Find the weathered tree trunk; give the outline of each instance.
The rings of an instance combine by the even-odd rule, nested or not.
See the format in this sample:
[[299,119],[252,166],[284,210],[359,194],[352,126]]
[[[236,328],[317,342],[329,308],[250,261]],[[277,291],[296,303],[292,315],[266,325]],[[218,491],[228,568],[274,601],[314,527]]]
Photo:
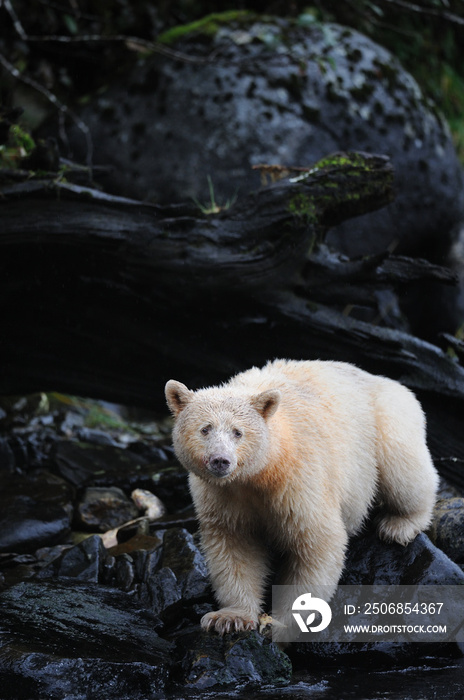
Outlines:
[[464,406],[464,369],[436,347],[403,332],[356,320],[342,311],[346,305],[360,300],[373,304],[373,289],[423,278],[452,282],[452,274],[426,262],[385,256],[350,262],[328,253],[320,244],[329,225],[386,203],[391,197],[391,169],[386,158],[361,154],[339,154],[312,168],[240,199],[227,210],[207,215],[190,205],[165,208],[115,197],[75,185],[47,180],[6,184],[2,187],[0,249],[2,339],[0,346],[0,394],[56,390],[164,409],[163,383],[174,376],[196,386],[224,379],[232,373],[277,356],[299,358],[331,358],[355,362],[369,370],[397,378],[424,394],[453,400],[454,412]]
[[50,246],[50,256],[66,264],[66,254],[90,256],[101,255],[100,268],[93,270],[93,282],[119,283],[129,275],[134,285],[147,283],[155,296],[169,297],[172,303],[183,302],[182,289],[190,295],[207,290],[232,290],[239,283],[242,292],[278,285],[284,287],[294,272],[302,267],[307,252],[325,232],[327,227],[345,219],[380,207],[391,201],[391,166],[385,157],[357,154],[339,154],[293,179],[280,181],[255,193],[241,198],[230,208],[210,215],[202,214],[194,204],[163,207],[111,196],[97,191],[52,180],[34,181],[2,186],[2,227],[0,244],[6,255],[20,260],[29,250],[33,255]]

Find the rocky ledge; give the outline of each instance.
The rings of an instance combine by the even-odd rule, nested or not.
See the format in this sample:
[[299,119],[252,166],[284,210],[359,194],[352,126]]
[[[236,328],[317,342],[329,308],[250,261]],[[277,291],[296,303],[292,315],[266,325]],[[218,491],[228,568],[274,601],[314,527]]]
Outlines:
[[[183,472],[172,458],[168,424],[148,430],[126,423],[104,430],[86,427],[86,410],[43,396],[41,401],[29,401],[29,413],[10,406],[3,416],[4,436],[1,440],[0,551],[0,678],[3,698],[88,698],[99,697],[138,700],[209,690],[229,692],[242,688],[275,688],[290,683],[296,670],[305,669],[320,683],[328,664],[392,665],[431,655],[430,644],[291,644],[283,651],[263,631],[219,636],[201,632],[198,619],[214,605]],[[454,495],[440,502],[430,535],[455,559],[455,563],[423,533],[406,548],[381,543],[370,528],[351,542],[342,584],[464,585],[462,549],[446,528],[464,515],[462,500]],[[146,502],[131,501],[129,495],[138,489],[158,495],[166,506],[149,515]],[[453,660],[461,654],[456,644],[434,648],[432,656]]]

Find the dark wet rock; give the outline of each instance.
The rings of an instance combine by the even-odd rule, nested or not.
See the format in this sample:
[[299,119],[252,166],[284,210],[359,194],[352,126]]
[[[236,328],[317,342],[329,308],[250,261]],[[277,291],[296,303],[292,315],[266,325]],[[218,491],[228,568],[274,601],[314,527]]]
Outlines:
[[439,487],[437,493],[437,505],[440,500],[444,500],[462,496],[463,491],[456,486],[452,484],[446,479],[440,475]]
[[0,397],[0,403],[3,414],[4,427],[10,427],[15,426],[19,427],[28,424],[40,415],[41,417],[46,413],[47,401],[45,394],[36,393],[25,396],[18,396]]
[[177,638],[177,646],[187,650],[180,664],[180,682],[187,687],[199,690],[244,685],[262,686],[267,684],[280,685],[289,683],[292,673],[292,665],[287,655],[276,645],[255,632],[224,636],[224,639],[215,635],[187,633],[184,638]]
[[115,166],[105,184],[124,196],[178,202],[193,197],[205,205],[210,201],[208,175],[214,187],[214,199],[220,204],[260,186],[259,173],[251,167],[263,163],[308,167],[326,154],[342,150],[359,150],[390,155],[395,169],[396,202],[381,210],[340,226],[330,233],[329,240],[347,253],[363,255],[384,250],[397,241],[402,252],[419,250],[427,241],[447,245],[451,229],[462,217],[464,204],[462,171],[447,126],[412,78],[389,52],[354,30],[335,25],[299,26],[290,20],[245,17],[202,32],[186,32],[174,48],[200,58],[200,62],[177,61],[157,55],[138,62],[129,75],[118,77],[105,93],[100,93],[81,114],[93,134],[95,162]]
[[161,466],[156,465],[156,469],[151,473],[151,487],[146,487],[154,491],[170,512],[177,512],[192,506],[192,501],[188,485],[188,475],[185,469],[175,460]]
[[15,459],[14,454],[9,442],[8,438],[0,436],[0,473],[8,473],[12,474],[15,470]]
[[37,559],[34,555],[28,554],[0,554],[0,591],[23,581],[30,579],[37,573],[38,568]]
[[0,679],[3,700],[17,700],[22,697],[31,700],[41,700],[45,698],[53,700],[87,700],[101,698],[107,700],[160,700],[166,697],[163,689],[165,685],[165,672],[164,668],[135,660],[127,662],[112,661],[88,658],[60,658],[41,652],[29,652],[22,650],[19,655],[15,649],[0,649]]
[[[339,585],[383,585],[438,586],[442,585],[457,586],[464,585],[464,572],[440,550],[436,548],[425,534],[418,535],[414,541],[405,547],[395,543],[390,544],[380,541],[373,530],[351,540],[344,571]],[[369,659],[391,663],[413,657],[419,657],[439,651],[456,655],[460,653],[457,644],[447,644],[399,643],[381,641],[377,643],[358,643],[318,642],[292,644],[286,649],[298,668],[314,662],[314,657],[325,659],[333,659],[356,656],[363,652],[368,663]]]
[[36,426],[21,429],[17,429],[15,433],[0,438],[0,472],[5,471],[11,473],[24,473],[33,469],[49,467],[49,456],[56,436],[53,429]]
[[176,528],[164,531],[162,555],[158,570],[153,574],[148,582],[148,587],[154,611],[165,620],[178,615],[181,607],[186,607],[205,599],[210,593],[206,564],[203,556],[194,542],[193,536],[184,529]]
[[72,515],[72,488],[62,479],[45,471],[37,470],[25,476],[2,474],[0,478],[0,552],[32,552],[41,547],[57,543],[69,532]]
[[84,427],[85,417],[84,415],[73,410],[71,411],[66,411],[59,424],[59,429],[61,434],[65,435],[70,437],[75,434],[78,429]]
[[105,532],[120,526],[124,523],[135,518],[139,515],[138,509],[130,499],[126,496],[122,490],[116,487],[105,488],[101,487],[89,487],[85,491],[77,507],[76,514],[77,523],[88,529],[99,532]]
[[[143,553],[131,547],[118,546],[108,550],[104,547],[101,537],[96,534],[87,538],[80,543],[60,553],[37,573],[37,580],[45,580],[53,578],[71,578],[77,581],[85,581],[103,584],[114,587],[126,592],[134,589],[136,584],[141,583],[144,574],[136,567],[135,562]],[[163,543],[159,538],[149,537],[152,551]],[[148,547],[148,542],[142,543],[138,545]]]
[[429,535],[434,544],[448,556],[452,560],[462,567],[464,564],[464,498],[455,497],[438,501],[435,508],[432,524],[429,531]]
[[405,547],[395,543],[388,544],[380,540],[374,532],[369,532],[364,535],[353,539],[349,548],[345,569],[340,584],[345,585],[391,585],[464,585],[464,574],[459,567],[431,542],[425,534],[419,534],[414,541]]
[[194,537],[184,529],[178,528],[165,531],[163,541],[163,549],[162,566],[170,568],[175,574],[178,581],[181,585],[186,599],[195,598],[202,595],[205,591],[204,578],[208,575],[204,558],[195,542]]
[[133,700],[158,697],[168,678],[168,668],[172,644],[159,637],[155,631],[156,619],[148,610],[140,610],[131,597],[117,590],[95,585],[61,581],[21,583],[0,594],[0,680],[2,684],[2,697],[53,698],[127,698]]
[[151,535],[149,534],[137,534],[130,538],[119,543],[113,547],[109,548],[108,551],[111,555],[116,556],[120,554],[134,554],[149,551],[153,551],[162,545],[162,537],[164,533],[160,532],[161,537],[156,534]]
[[109,445],[114,447],[118,447],[118,443],[106,432],[102,430],[94,429],[89,428],[84,426],[76,432],[77,437],[80,442],[89,443],[100,445]]
[[18,473],[25,473],[28,469],[31,455],[30,452],[28,437],[20,434],[14,434],[8,437],[8,443],[13,456],[14,469]]
[[172,461],[173,456],[169,445],[163,445],[163,446],[147,444],[147,442],[141,441],[135,441],[130,443],[130,451],[135,454],[140,455],[146,459],[150,463],[157,463],[165,461]]
[[66,541],[64,543],[48,547],[44,547],[40,548],[34,553],[34,557],[40,568],[42,569],[52,562],[59,559],[63,554],[73,547],[73,543]]
[[53,459],[60,474],[77,487],[91,486],[106,487],[115,486],[128,493],[137,488],[147,489],[159,497],[170,511],[177,511],[191,504],[186,471],[176,462],[167,463],[164,459],[158,463],[153,463],[144,455],[135,453],[127,448],[78,442],[74,440],[61,440],[56,443]]
[[111,568],[111,572],[114,583],[119,589],[127,592],[133,589],[135,578],[135,571],[133,559],[129,554],[120,554],[115,560],[114,566]]
[[151,550],[141,550],[134,552],[131,556],[134,566],[135,580],[140,583],[139,590],[140,599],[146,600],[148,605],[152,608],[152,605],[148,590],[150,582],[153,576],[158,569],[160,564],[162,554],[162,533],[158,533],[161,535],[157,540]]
[[79,544],[67,550],[57,558],[52,561],[39,572],[37,578],[42,579],[57,577],[73,578],[77,580],[96,582],[100,581],[105,567],[108,556],[101,539],[97,534],[89,537]]
[[76,486],[80,487],[88,485],[99,486],[106,486],[115,485],[124,490],[130,490],[130,483],[147,463],[144,458],[134,455],[124,448],[107,445],[99,445],[71,440],[62,440],[57,443],[54,458],[61,475]]
[[136,590],[139,598],[147,601],[156,614],[167,624],[184,617],[191,617],[190,607],[211,598],[211,592],[205,562],[190,532],[180,528],[174,528],[166,531],[158,531],[155,536],[141,535],[121,545],[106,550],[100,536],[94,535],[64,552],[41,569],[37,576],[38,581],[53,578],[72,578],[78,581],[100,582],[109,585],[116,586],[123,591]]

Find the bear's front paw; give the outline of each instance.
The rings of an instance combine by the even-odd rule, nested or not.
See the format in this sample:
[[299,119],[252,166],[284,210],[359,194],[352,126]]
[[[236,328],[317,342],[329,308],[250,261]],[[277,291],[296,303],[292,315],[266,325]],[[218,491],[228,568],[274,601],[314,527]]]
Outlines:
[[201,627],[206,631],[215,631],[221,635],[231,632],[238,632],[257,629],[258,623],[258,617],[244,610],[232,608],[224,608],[216,611],[208,613],[201,618]]

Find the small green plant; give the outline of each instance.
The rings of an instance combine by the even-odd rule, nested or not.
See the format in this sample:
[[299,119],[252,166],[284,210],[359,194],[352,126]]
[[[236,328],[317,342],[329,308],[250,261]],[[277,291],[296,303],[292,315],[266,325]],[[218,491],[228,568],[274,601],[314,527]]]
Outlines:
[[221,211],[230,209],[235,202],[237,198],[237,194],[230,198],[222,205],[218,204],[215,197],[214,188],[211,177],[208,175],[207,177],[210,199],[209,203],[203,204],[196,198],[192,197],[193,200],[202,213],[206,215],[216,214],[221,212]]
[[5,168],[14,169],[20,166],[21,159],[28,155],[35,148],[35,143],[31,136],[18,124],[14,124],[9,128],[8,137],[5,144],[0,145],[0,167]]

